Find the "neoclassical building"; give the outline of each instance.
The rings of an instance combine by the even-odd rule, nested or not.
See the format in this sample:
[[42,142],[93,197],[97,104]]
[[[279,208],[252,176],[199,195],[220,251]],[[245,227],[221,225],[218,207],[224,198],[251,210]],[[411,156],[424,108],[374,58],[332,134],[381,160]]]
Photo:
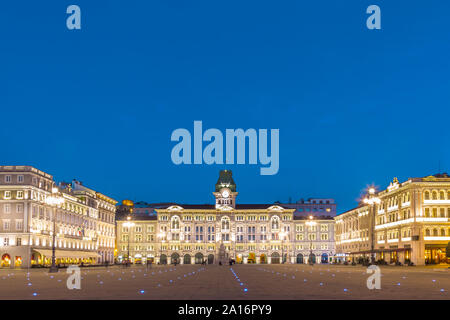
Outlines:
[[[55,249],[56,264],[69,264],[80,263],[93,264],[108,261],[113,262],[115,234],[115,200],[100,193],[86,187],[80,182],[74,180],[72,183],[61,183],[57,187],[51,175],[35,168],[30,166],[0,166],[0,267],[6,268],[25,267],[40,265],[48,266],[51,262],[54,231],[55,233]],[[54,196],[58,196],[59,202],[53,205],[48,200]]]
[[436,175],[419,178],[411,178],[401,184],[396,178],[386,189],[378,192],[372,189],[365,201],[361,202],[358,207],[336,216],[336,246],[337,255],[343,259],[352,260],[359,257],[369,257],[374,256],[376,260],[383,260],[389,263],[401,262],[402,264],[411,262],[416,265],[433,264],[446,261],[446,248],[450,240],[450,177],[446,174],[436,174]]
[[306,263],[310,259],[316,263],[329,263],[335,254],[334,237],[334,217],[327,216],[294,214],[295,210],[282,205],[272,204],[238,204],[236,186],[230,170],[222,170],[213,193],[215,204],[197,205],[172,204],[160,205],[154,209],[154,214],[144,215],[130,215],[128,221],[125,217],[117,221],[118,260],[122,261],[129,256],[132,262],[144,262],[149,259],[156,263],[164,264],[169,263],[191,264],[205,262],[209,264],[221,262],[226,264],[230,258],[239,263]]

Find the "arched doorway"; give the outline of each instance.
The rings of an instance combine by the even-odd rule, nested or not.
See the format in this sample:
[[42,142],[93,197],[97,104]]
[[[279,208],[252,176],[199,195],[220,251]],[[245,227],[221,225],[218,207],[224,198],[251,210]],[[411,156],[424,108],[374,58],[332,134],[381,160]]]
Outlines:
[[180,257],[178,253],[172,253],[171,258],[171,263],[174,264],[176,263],[177,264],[181,263],[180,262]]
[[256,258],[255,253],[251,252],[250,252],[248,256],[247,263],[252,264],[256,263]]
[[1,263],[1,267],[10,267],[11,262],[11,258],[9,254],[3,254],[2,256]]
[[184,259],[183,263],[186,264],[191,264],[191,256],[189,254],[185,254],[184,257]]
[[309,258],[308,263],[311,264],[315,264],[316,262],[316,255],[312,253],[309,255]]
[[305,263],[303,261],[303,254],[299,253],[297,256],[297,264],[301,264]]
[[265,254],[261,254],[260,259],[260,263],[263,264],[267,264],[267,256]]
[[161,254],[160,259],[160,264],[167,264],[167,256],[165,254]]
[[321,264],[325,264],[328,263],[328,255],[327,253],[323,253],[321,256]]
[[208,264],[213,264],[214,262],[214,255],[213,254],[209,254],[208,257]]
[[196,254],[195,255],[195,264],[201,264],[203,261],[203,255],[202,253],[198,253]]
[[273,252],[271,256],[271,264],[280,264],[280,257],[279,253],[275,252]]

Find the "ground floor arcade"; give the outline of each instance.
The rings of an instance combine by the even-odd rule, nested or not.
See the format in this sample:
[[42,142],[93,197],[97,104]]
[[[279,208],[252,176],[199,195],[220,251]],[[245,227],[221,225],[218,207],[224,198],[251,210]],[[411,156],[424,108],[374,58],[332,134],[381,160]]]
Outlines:
[[[144,253],[130,254],[130,262],[134,264],[146,264],[148,263],[163,264],[218,264],[220,260],[224,263],[228,263],[229,259],[234,259],[237,264],[281,264],[285,263],[296,264],[322,264],[331,263],[335,257],[329,252],[297,252],[289,254],[284,252],[275,251],[268,253],[258,253],[252,252],[231,254],[227,253],[219,260],[219,253],[203,252],[174,252],[152,253],[146,254]],[[122,263],[127,261],[127,255],[118,255],[118,262]]]

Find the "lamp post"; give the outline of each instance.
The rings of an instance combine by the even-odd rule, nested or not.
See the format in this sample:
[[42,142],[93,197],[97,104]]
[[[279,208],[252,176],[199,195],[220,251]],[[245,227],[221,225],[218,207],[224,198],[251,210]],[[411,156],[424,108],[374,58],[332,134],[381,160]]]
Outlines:
[[52,243],[52,261],[51,266],[49,270],[49,273],[54,273],[58,272],[58,269],[56,265],[56,257],[55,253],[56,249],[56,211],[57,207],[63,203],[64,199],[58,195],[58,191],[59,191],[57,187],[53,187],[52,190],[52,195],[46,198],[46,200],[45,200],[47,204],[53,207],[53,222]]
[[127,266],[129,265],[130,261],[130,243],[131,229],[135,224],[129,220],[131,220],[131,218],[129,215],[127,218],[127,222],[124,223],[124,226],[128,228],[128,240],[127,257]]
[[373,264],[375,263],[374,248],[374,237],[375,229],[374,231],[375,215],[376,217],[375,210],[376,204],[380,204],[381,202],[380,198],[378,198],[375,194],[376,190],[372,187],[368,189],[368,196],[366,196],[363,200],[364,203],[369,205],[371,210],[371,215],[370,213],[369,218],[371,237],[371,263]]
[[159,254],[160,255],[159,260],[160,265],[161,263],[161,259],[160,261],[161,255],[161,251],[162,251],[161,249],[163,240],[165,236],[165,232],[161,232],[157,234],[157,238],[160,239]]
[[307,226],[309,226],[309,230],[308,235],[310,239],[310,253],[308,261],[308,264],[313,265],[314,263],[312,257],[313,257],[312,242],[312,238],[310,234],[312,231],[312,227],[316,225],[316,223],[317,222],[313,221],[313,216],[311,215],[310,214],[309,219],[306,223]]
[[282,257],[282,261],[281,261],[283,265],[285,263],[284,254],[284,240],[286,236],[286,232],[283,231],[279,233],[281,240]]

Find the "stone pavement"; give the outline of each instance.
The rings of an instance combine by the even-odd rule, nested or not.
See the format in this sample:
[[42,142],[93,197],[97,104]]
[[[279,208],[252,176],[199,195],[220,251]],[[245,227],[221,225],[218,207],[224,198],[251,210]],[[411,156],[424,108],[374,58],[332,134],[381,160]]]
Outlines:
[[67,278],[66,269],[62,269],[56,274],[48,274],[46,269],[30,269],[30,274],[25,270],[0,269],[0,299],[169,299],[214,299],[239,300],[252,299],[256,300],[273,299],[289,300],[294,299],[450,299],[450,268],[416,267],[381,267],[381,290],[369,290],[366,285],[368,275],[365,267],[358,266],[314,265],[315,266],[290,264],[288,265],[240,265],[228,266],[206,265],[154,266],[147,271],[145,266],[97,268],[81,268],[81,290],[68,290],[66,284]]

